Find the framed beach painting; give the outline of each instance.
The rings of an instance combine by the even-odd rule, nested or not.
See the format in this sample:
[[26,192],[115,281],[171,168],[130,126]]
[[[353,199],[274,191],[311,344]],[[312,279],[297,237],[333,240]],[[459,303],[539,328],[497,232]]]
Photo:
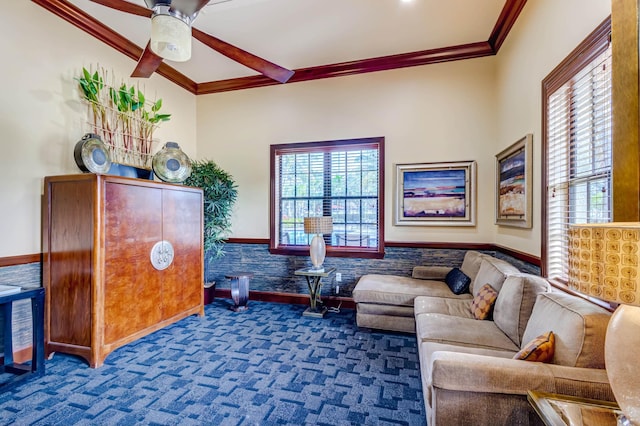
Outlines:
[[532,222],[531,214],[532,208],[532,133],[527,135],[496,155],[496,224],[500,225],[525,228],[532,228]]
[[400,164],[396,166],[396,194],[395,225],[440,226],[475,226],[475,207],[476,165],[475,161],[461,162],[408,164]]

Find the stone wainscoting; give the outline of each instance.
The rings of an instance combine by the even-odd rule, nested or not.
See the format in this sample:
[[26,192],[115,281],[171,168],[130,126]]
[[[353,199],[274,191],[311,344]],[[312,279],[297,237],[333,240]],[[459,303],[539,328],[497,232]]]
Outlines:
[[[225,274],[232,272],[253,272],[254,276],[250,284],[250,290],[302,294],[308,294],[305,277],[293,275],[295,270],[311,266],[309,256],[270,255],[267,244],[227,243],[225,247],[226,256],[210,262],[206,278],[207,282],[215,281],[218,289],[229,289],[229,282],[225,278]],[[337,283],[334,275],[329,279],[323,280],[322,296],[334,296],[351,297],[353,288],[361,276],[367,274],[388,274],[410,276],[414,265],[436,265],[443,266],[460,265],[467,249],[421,248],[412,248],[386,247],[384,259],[371,259],[326,257],[324,267],[335,267],[342,275],[342,282]],[[539,267],[494,250],[480,250],[483,252],[505,260],[513,264],[523,272],[540,275]],[[339,285],[339,292],[335,291]]]
[[[30,359],[30,350],[32,342],[32,323],[31,300],[22,300],[13,303],[12,318],[12,327],[14,358],[16,362],[23,362]],[[11,285],[15,285],[23,287],[39,287],[42,285],[41,272],[41,262],[0,267],[0,284]],[[0,338],[0,351],[4,353],[4,347],[3,340]],[[4,330],[4,320],[0,317],[0,330]],[[1,331],[0,336],[4,336]]]

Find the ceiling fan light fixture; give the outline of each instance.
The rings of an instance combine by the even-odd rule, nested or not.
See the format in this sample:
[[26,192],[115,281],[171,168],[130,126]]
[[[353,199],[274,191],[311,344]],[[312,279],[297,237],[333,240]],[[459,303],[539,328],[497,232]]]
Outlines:
[[189,60],[191,56],[191,45],[192,41],[191,26],[191,20],[188,16],[183,16],[165,6],[157,6],[152,17],[151,30],[151,41],[150,45],[153,52],[162,58],[170,61],[183,62]]

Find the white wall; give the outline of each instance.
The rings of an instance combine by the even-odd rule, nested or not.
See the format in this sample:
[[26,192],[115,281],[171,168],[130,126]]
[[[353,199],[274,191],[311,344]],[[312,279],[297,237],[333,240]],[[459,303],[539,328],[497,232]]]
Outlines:
[[[0,48],[4,56],[0,71],[0,189],[0,258],[41,252],[40,203],[44,176],[80,172],[73,159],[73,147],[87,130],[84,124],[86,109],[81,103],[75,80],[82,68],[99,65],[123,79],[130,85],[137,81],[128,77],[135,65],[133,61],[30,1],[3,1],[3,11],[0,15]],[[168,140],[176,140],[189,156],[196,156],[195,96],[160,76],[155,76],[143,83],[146,95],[162,98],[166,112],[174,114],[171,121],[164,123],[155,135],[160,141],[159,146]]]
[[[273,144],[382,136],[386,137],[385,168],[385,241],[435,241],[488,242],[493,240],[493,216],[486,213],[493,210],[493,149],[486,148],[495,144],[495,85],[494,57],[336,78],[203,96],[197,98],[198,157],[211,159],[235,177],[239,187],[239,197],[233,220],[233,238],[269,238],[269,146]],[[393,227],[394,184],[395,164],[475,160],[478,164],[478,218],[476,227]]]
[[[239,200],[233,222],[233,237],[268,238],[269,144],[378,136],[386,136],[385,224],[387,241],[420,241],[491,242],[537,256],[541,251],[540,202],[541,192],[541,84],[543,78],[600,23],[610,14],[610,0],[538,0],[528,2],[497,57],[479,59],[302,83],[198,97],[198,157],[212,159],[232,174],[239,184]],[[478,163],[477,227],[398,227],[393,225],[395,164],[467,160],[476,159]],[[534,134],[533,165],[533,228],[528,230],[495,225],[495,155],[528,133]]]
[[493,150],[497,153],[528,133],[533,133],[533,184],[533,228],[529,230],[505,227],[496,227],[495,242],[500,245],[535,255],[540,255],[541,245],[541,160],[541,123],[542,117],[541,82],[569,53],[611,13],[611,0],[536,0],[528,2],[497,56],[497,144]]
[[[529,0],[497,57],[486,58],[196,97],[157,75],[144,82],[145,92],[163,98],[166,111],[173,113],[172,121],[163,124],[156,135],[162,143],[176,139],[191,158],[211,158],[235,177],[239,185],[239,199],[233,220],[233,237],[268,238],[269,144],[378,136],[386,136],[385,224],[387,241],[427,241],[492,242],[538,256],[540,251],[541,80],[590,32],[610,13],[610,0]],[[134,62],[30,1],[6,1],[0,19],[0,47],[6,56],[0,69],[0,151],[0,257],[40,253],[40,200],[43,176],[78,172],[72,157],[73,146],[86,131],[83,109],[74,79],[83,66],[100,65],[128,80]],[[477,227],[393,227],[395,164],[471,160],[478,161]],[[494,226],[494,155],[527,133],[534,133],[534,176],[533,229],[527,230]]]

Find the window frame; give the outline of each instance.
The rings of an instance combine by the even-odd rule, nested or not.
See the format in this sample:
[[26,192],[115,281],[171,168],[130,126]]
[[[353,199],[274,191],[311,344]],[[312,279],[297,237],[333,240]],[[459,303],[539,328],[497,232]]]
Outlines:
[[[541,209],[541,231],[542,235],[541,258],[541,275],[549,279],[549,253],[548,242],[550,225],[548,216],[549,176],[549,148],[548,133],[549,129],[548,114],[548,102],[551,95],[581,72],[589,64],[606,51],[611,41],[611,17],[608,17],[557,66],[542,82],[542,186]],[[565,288],[567,283],[553,278],[553,284]],[[613,163],[610,170],[613,174]],[[613,199],[610,204],[613,205]]]
[[339,151],[338,147],[345,147],[345,151],[354,146],[377,145],[378,153],[378,190],[377,194],[378,208],[378,228],[377,233],[378,247],[334,246],[327,244],[326,249],[327,257],[380,258],[384,258],[384,226],[385,222],[384,189],[385,184],[384,157],[384,137],[367,138],[279,144],[270,145],[270,221],[269,250],[271,254],[308,256],[309,252],[309,245],[279,245],[277,223],[278,207],[276,198],[278,181],[276,159],[279,154],[300,152],[301,153],[326,149],[327,152],[334,151]]

